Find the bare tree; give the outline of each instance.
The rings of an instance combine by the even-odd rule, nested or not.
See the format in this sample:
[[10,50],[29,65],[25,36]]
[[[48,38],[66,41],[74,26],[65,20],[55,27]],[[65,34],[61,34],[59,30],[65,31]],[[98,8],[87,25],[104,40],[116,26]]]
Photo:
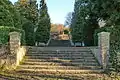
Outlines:
[[66,19],[64,24],[66,25],[64,26],[70,26],[72,21],[72,16],[73,12],[69,12],[66,16]]

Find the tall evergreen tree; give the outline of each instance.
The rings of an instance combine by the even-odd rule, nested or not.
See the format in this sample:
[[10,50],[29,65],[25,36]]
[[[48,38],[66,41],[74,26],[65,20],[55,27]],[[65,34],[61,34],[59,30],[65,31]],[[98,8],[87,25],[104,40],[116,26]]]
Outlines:
[[[9,26],[14,27],[14,22],[12,17],[12,13],[9,11],[12,10],[13,10],[13,6],[11,2],[7,0],[0,0],[0,26]],[[10,8],[11,8],[12,9],[10,9]]]
[[0,15],[1,19],[0,20],[0,24],[1,26],[5,26],[12,27],[21,28],[21,21],[19,12],[17,10],[12,3],[8,0],[1,0],[0,3]]
[[37,1],[35,0],[19,0],[19,1],[15,3],[15,5],[19,11],[21,15],[23,26],[22,27],[24,31],[25,29],[26,40],[26,44],[30,46],[36,45],[35,44],[35,29],[38,23],[37,24],[38,20],[38,8]]
[[92,12],[91,9],[92,4],[91,3],[89,0],[76,0],[75,3],[74,11],[73,15],[72,24],[72,37],[74,42],[78,41],[81,42],[79,41],[84,41],[85,45],[88,46],[93,46],[94,44],[94,33],[95,29],[97,29],[99,27],[98,22],[98,18],[95,13],[96,12]]
[[50,18],[48,12],[47,6],[45,0],[41,0],[40,3],[39,14],[38,27],[36,31],[36,42],[42,42],[47,43],[48,39],[49,41],[50,33],[50,25],[51,27]]
[[36,0],[17,0],[19,1],[15,3],[15,5],[19,11],[21,15],[22,16],[29,21],[35,25],[37,24],[38,18],[38,5]]
[[74,6],[74,10],[73,14],[71,27],[72,31],[71,31],[73,42],[82,42],[83,41],[82,30],[82,23],[83,25],[81,18],[82,20],[82,16],[80,14],[80,0],[76,0]]
[[28,13],[29,13],[27,17],[27,19],[31,21],[34,25],[37,25],[38,19],[38,5],[36,0],[29,0],[28,4],[29,2],[28,7]]

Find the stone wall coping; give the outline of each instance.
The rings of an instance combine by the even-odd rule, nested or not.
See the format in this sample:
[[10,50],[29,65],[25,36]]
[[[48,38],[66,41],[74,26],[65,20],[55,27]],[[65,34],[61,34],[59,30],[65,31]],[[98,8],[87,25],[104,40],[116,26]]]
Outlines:
[[21,33],[14,31],[15,32],[10,32],[9,35],[20,35],[21,37]]
[[98,33],[98,36],[104,34],[110,35],[110,32],[102,32]]

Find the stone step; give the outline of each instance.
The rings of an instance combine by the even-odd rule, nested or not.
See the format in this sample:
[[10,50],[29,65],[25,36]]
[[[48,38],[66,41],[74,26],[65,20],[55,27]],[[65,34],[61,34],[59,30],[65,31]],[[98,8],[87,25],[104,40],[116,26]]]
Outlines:
[[26,57],[35,57],[36,58],[37,57],[42,58],[40,57],[45,58],[55,58],[53,57],[60,58],[94,58],[94,56],[92,55],[86,56],[88,55],[80,55],[82,56],[78,55],[59,55],[55,54],[57,55],[26,55]]
[[52,50],[47,50],[39,49],[33,50],[35,49],[30,49],[27,51],[33,52],[31,51],[36,52],[45,52],[43,53],[50,52],[54,52],[52,53],[56,52],[60,52],[62,53],[65,52],[63,53],[68,52],[91,52],[91,50],[89,49],[83,49],[79,50],[81,49],[77,50],[73,49],[74,50],[69,49],[71,50],[64,49],[66,50],[60,50],[59,48],[54,50],[54,48],[50,49]]
[[87,61],[73,60],[74,61],[68,60],[51,60],[37,59],[27,59],[23,62],[28,64],[32,63],[30,64],[40,64],[44,65],[55,64],[55,63],[60,64],[75,65],[84,65],[82,64],[87,65],[94,65],[92,66],[96,65],[95,66],[99,64],[97,62],[93,60],[94,61],[90,60],[92,61]]
[[87,53],[89,54],[75,54],[77,53],[73,54],[61,54],[55,53],[57,54],[50,54],[52,53],[48,54],[39,54],[41,53],[37,54],[36,53],[32,54],[28,54],[30,53],[26,54],[26,56],[90,56],[90,57],[94,55],[92,54]]
[[60,65],[73,66],[98,66],[99,64],[95,62],[94,63],[86,62],[24,62],[23,65],[47,65],[48,66],[53,65],[57,65],[55,66]]
[[95,63],[97,61],[94,59],[86,60],[88,59],[84,60],[86,59],[80,59],[70,60],[66,60],[54,59],[25,59],[25,62],[58,62],[56,63],[61,62],[79,62],[77,63],[84,62],[88,62]]
[[47,65],[52,64],[50,65],[55,64],[62,64],[75,65],[75,64],[78,65],[86,64],[90,65],[88,64],[95,65],[99,64],[95,61],[59,61],[55,60],[57,61],[53,60],[55,61],[51,60],[53,61],[43,61],[39,62],[35,61],[25,61],[24,64],[26,63],[27,64],[38,64]]
[[96,62],[95,59],[86,60],[88,59],[84,60],[85,59],[79,59],[69,60],[57,59],[25,59],[24,62],[33,62],[31,63],[36,62],[46,62],[50,63],[48,62],[59,63],[67,63],[74,62],[72,63],[76,62],[80,63],[81,62],[87,62],[91,63],[91,62],[95,63]]
[[45,74],[43,73],[50,74],[77,74],[88,73],[86,74],[93,73],[100,73],[104,71],[103,69],[97,69],[91,70],[93,69],[85,70],[87,69],[77,70],[62,70],[58,69],[60,70],[55,69],[57,70],[49,69],[17,69],[17,71],[22,72],[29,72],[36,73],[37,72],[41,73]]
[[19,68],[22,69],[56,69],[60,70],[58,69],[63,70],[74,70],[87,69],[85,70],[90,69],[101,69],[101,67],[99,66],[83,66],[85,65],[78,66],[74,66],[60,65],[28,65],[24,64],[26,65],[20,65]]
[[76,60],[80,59],[89,60],[94,60],[94,57],[83,57],[85,58],[81,57],[76,58],[78,57],[41,57],[37,56],[39,57],[32,56],[28,57],[28,56],[25,57],[28,59],[39,59],[48,60],[52,60],[65,61],[72,61],[78,59]]
[[91,53],[91,51],[58,51],[60,50],[52,51],[37,51],[39,50],[33,51],[29,51],[28,49],[28,52],[33,53]]
[[[41,77],[46,77],[51,78],[55,78],[55,80],[59,80],[57,79],[64,80],[89,80],[93,79],[94,80],[98,79],[98,78],[102,80],[104,78],[102,77],[107,77],[107,75],[106,74],[98,73],[93,73],[87,74],[89,73],[84,73],[80,74],[82,73],[78,74],[67,74],[53,73],[49,73],[43,72],[45,73],[37,72],[34,73],[27,71],[22,72],[24,71],[17,71],[16,75],[17,74],[21,74],[27,76],[28,76],[28,75],[32,77],[32,76]],[[36,79],[39,80],[47,80],[45,79],[47,78],[43,79]],[[48,80],[54,80],[52,79],[47,79]],[[110,80],[112,79],[108,79],[106,80]]]
[[58,51],[60,50],[52,51],[41,51],[37,50],[33,51],[29,50],[28,53],[37,53],[38,55],[38,53],[42,54],[40,53],[44,54],[53,53],[54,54],[58,53],[63,54],[68,53],[66,54],[71,53],[91,53],[91,51]]
[[27,58],[34,59],[71,59],[69,60],[78,59],[85,59],[89,60],[90,59],[94,59],[94,57],[92,55],[91,57],[87,56],[26,56]]
[[77,51],[86,50],[84,51],[90,50],[91,47],[30,47],[27,49],[32,50],[40,50],[49,51],[53,50],[51,51],[56,50],[67,51],[65,50],[70,51]]
[[[94,74],[96,73],[86,74],[54,74],[44,73],[34,72],[36,73],[28,72],[24,72],[20,71],[22,72],[18,71],[16,72],[12,73],[14,72],[8,74],[11,74],[15,76],[17,75],[18,76],[22,79],[19,80],[91,80],[91,79],[95,80],[99,78],[99,79],[103,80],[103,77],[107,77],[107,75],[105,74],[98,73]],[[0,80],[12,80],[14,79],[6,79],[0,78]],[[16,79],[13,80],[18,80],[20,78],[16,78]],[[108,78],[107,78],[107,80],[112,80]]]

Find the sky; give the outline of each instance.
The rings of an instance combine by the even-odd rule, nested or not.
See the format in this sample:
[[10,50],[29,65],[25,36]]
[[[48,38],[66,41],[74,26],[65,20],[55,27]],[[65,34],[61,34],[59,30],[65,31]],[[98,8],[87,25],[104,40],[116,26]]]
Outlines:
[[[66,15],[70,12],[72,12],[74,8],[74,4],[75,0],[46,0],[46,1],[48,8],[48,12],[51,18],[51,22],[54,23],[64,24],[66,17]],[[12,3],[16,2],[18,0],[9,0],[13,2]],[[39,2],[41,0],[38,0],[38,4]]]

